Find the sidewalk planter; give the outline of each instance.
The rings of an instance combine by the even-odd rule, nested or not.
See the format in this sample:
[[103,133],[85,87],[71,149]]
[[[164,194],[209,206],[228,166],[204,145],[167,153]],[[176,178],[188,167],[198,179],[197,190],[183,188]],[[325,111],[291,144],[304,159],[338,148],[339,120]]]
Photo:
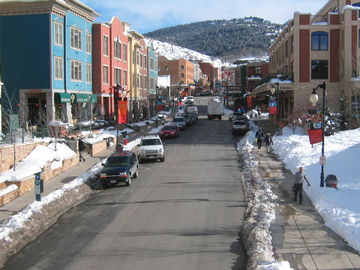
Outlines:
[[[18,188],[15,190],[0,196],[0,206],[1,206],[23,195],[28,192],[33,190],[35,185],[35,174],[19,181],[8,181],[5,183],[1,183],[0,191],[5,189],[12,185],[16,185]],[[65,171],[77,165],[79,162],[78,154],[64,160],[62,166],[53,170],[51,168],[51,163],[49,162],[44,166],[43,171],[41,175],[43,181],[46,182]]]
[[87,152],[91,154],[91,156],[95,156],[98,153],[103,151],[107,149],[107,141],[105,140],[101,140],[103,141],[99,141],[89,145],[91,146],[90,151],[91,152]]
[[[11,201],[19,197],[19,190],[17,186],[15,185],[12,185],[15,186],[17,187],[15,188],[10,185],[10,186],[4,189],[3,190],[0,194],[0,206],[2,206]],[[9,189],[9,191],[6,190]]]

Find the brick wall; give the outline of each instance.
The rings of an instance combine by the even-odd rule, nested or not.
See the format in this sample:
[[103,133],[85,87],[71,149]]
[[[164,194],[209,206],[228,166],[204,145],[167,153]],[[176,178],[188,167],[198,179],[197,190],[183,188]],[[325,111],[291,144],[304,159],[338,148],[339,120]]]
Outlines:
[[[0,173],[8,170],[13,167],[14,163],[14,146],[12,145],[8,145],[0,147]],[[25,158],[25,157],[29,155],[30,152],[34,150],[34,148],[38,145],[48,145],[48,143],[27,143],[25,144],[20,144],[15,146],[16,160],[16,162],[18,162]]]

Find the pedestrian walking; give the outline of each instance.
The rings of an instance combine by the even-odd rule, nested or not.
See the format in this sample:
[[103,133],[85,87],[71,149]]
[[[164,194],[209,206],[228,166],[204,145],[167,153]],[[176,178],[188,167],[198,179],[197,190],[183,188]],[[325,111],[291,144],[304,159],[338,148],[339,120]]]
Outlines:
[[79,162],[85,162],[85,158],[83,157],[83,153],[85,150],[85,146],[82,140],[80,138],[79,143]]
[[264,139],[264,143],[266,144],[267,152],[270,153],[270,146],[274,144],[273,143],[270,133],[267,133]]
[[258,148],[259,149],[261,149],[262,145],[263,138],[264,136],[264,131],[263,133],[262,129],[259,128],[255,135],[256,137]]
[[302,204],[303,196],[302,192],[303,190],[303,184],[304,180],[307,182],[308,186],[312,186],[311,185],[308,180],[306,175],[303,172],[303,167],[300,167],[298,172],[295,173],[295,180],[293,185],[294,197],[294,201],[297,201],[297,197],[299,194],[299,203]]

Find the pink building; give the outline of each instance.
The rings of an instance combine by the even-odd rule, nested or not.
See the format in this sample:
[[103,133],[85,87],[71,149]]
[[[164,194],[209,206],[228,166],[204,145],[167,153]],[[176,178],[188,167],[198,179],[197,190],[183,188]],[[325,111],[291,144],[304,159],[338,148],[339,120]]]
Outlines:
[[[93,24],[93,93],[98,96],[99,112],[104,119],[114,119],[114,86],[120,84],[126,90],[128,90],[128,37],[124,33],[124,29],[123,24],[117,17],[113,17],[111,21],[107,23],[101,23]],[[125,95],[125,91],[121,94]]]

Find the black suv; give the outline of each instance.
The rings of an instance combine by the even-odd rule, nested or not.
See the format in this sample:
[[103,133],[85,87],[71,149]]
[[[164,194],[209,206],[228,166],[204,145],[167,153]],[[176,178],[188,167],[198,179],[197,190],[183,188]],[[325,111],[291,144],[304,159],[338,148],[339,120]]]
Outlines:
[[139,163],[137,157],[134,152],[128,151],[124,151],[122,152],[118,152],[113,154],[107,158],[106,162],[102,164],[103,168],[101,171],[100,177],[103,187],[107,187],[111,185],[115,185],[121,182],[126,184],[127,186],[131,185],[131,178],[138,178],[138,171]]

